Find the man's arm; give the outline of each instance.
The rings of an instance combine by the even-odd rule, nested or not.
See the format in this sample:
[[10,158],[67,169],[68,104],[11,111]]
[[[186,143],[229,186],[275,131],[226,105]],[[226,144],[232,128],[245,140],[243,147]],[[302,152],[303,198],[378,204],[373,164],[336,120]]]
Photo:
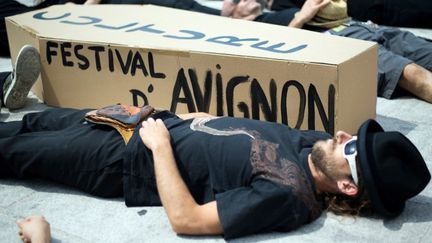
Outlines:
[[179,234],[199,235],[222,234],[223,230],[218,214],[216,200],[202,205],[198,205],[190,193],[179,173],[171,146],[169,133],[162,120],[150,118],[142,123],[142,127],[139,132],[143,143],[152,151],[153,155],[156,179],[157,187],[162,203],[169,219],[171,225],[174,231]]
[[317,14],[319,10],[329,4],[331,0],[306,0],[302,7],[300,11],[296,13],[293,19],[288,25],[289,27],[300,28],[301,28],[308,22]]
[[237,0],[239,1],[231,0],[224,0],[221,12],[221,16],[230,17],[236,19],[254,20],[256,17],[262,14],[261,4],[259,3],[255,0]]

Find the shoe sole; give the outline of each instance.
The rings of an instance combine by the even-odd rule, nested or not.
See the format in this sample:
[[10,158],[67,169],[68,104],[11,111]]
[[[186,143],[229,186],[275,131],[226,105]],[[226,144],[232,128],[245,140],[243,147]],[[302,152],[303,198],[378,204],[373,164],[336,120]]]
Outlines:
[[24,107],[28,93],[36,81],[40,73],[41,66],[38,51],[33,47],[29,45],[25,45],[20,51],[17,57],[15,68],[15,76],[10,85],[9,88],[5,94],[4,99],[5,106],[10,109],[18,109]]

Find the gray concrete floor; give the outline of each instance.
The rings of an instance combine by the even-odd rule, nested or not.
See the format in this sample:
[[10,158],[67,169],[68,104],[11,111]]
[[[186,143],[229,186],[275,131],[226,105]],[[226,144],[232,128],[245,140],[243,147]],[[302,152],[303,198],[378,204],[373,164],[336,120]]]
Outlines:
[[[218,242],[225,241],[220,237],[191,237],[179,236],[172,232],[162,207],[143,207],[127,208],[121,198],[108,200],[94,197],[70,188],[50,182],[41,180],[26,180],[22,181],[0,179],[0,242],[20,242],[17,233],[16,220],[28,215],[39,214],[44,214],[51,224],[52,230],[53,242],[181,242],[185,241],[196,242]],[[276,233],[262,234],[233,240],[233,242],[356,242],[431,242],[432,226],[432,188],[429,184],[422,193],[407,202],[405,211],[397,219],[385,220],[377,218],[353,218],[336,216],[330,213],[325,213],[316,221],[290,233]],[[393,100],[378,99],[377,108],[378,120],[386,130],[394,130],[402,132],[417,146],[427,162],[429,168],[432,168],[432,147],[430,143],[432,136],[432,105],[411,97],[404,97]],[[46,106],[38,101],[36,97],[30,94],[27,105],[24,109],[11,112],[4,108],[1,110],[0,121],[7,121],[20,119],[27,112],[44,110]],[[0,71],[11,70],[10,59],[0,58]],[[432,38],[432,30],[414,30],[415,33]]]

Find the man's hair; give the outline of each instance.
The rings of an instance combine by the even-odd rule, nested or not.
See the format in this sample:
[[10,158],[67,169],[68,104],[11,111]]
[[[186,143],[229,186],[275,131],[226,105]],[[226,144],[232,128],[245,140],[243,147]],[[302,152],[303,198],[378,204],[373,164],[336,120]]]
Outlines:
[[363,216],[367,216],[373,214],[372,204],[370,200],[367,192],[364,187],[362,179],[360,175],[358,186],[358,194],[354,197],[343,194],[326,194],[324,198],[325,208],[329,211],[337,215]]
[[325,196],[325,202],[327,210],[337,215],[361,216],[368,215],[372,215],[372,209],[370,201],[371,200],[365,199],[361,196],[357,197],[350,197],[346,195],[341,194],[335,195],[331,195]]

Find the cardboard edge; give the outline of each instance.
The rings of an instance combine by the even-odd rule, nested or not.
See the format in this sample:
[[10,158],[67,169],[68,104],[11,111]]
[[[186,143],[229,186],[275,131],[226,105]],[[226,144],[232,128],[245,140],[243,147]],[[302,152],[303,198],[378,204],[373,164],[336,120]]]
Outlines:
[[[23,15],[30,15],[41,11],[41,9],[37,9],[29,12],[8,17],[9,20],[19,23],[21,20],[29,25],[32,25],[33,20],[25,18]],[[132,7],[149,8],[149,10],[157,10],[167,8],[167,7],[158,6],[156,5],[146,4],[138,6],[134,5],[127,5],[117,6],[116,7]],[[22,27],[36,34],[41,37],[52,38],[56,38],[56,37],[45,32],[40,29],[41,33],[39,33],[34,29],[30,27],[23,24]],[[331,59],[324,59],[324,63],[333,64],[338,64],[346,60],[346,58],[340,59],[332,63]],[[164,46],[156,46],[146,46],[146,48],[162,49],[171,50],[179,50],[174,48],[171,49]],[[268,56],[269,59],[280,59],[286,61],[292,61],[292,58],[286,58],[280,57]],[[204,16],[211,17],[216,17],[229,21],[226,18],[218,16],[214,16],[202,13],[198,13],[194,12],[193,14],[200,14]],[[106,45],[110,45],[109,39],[108,41],[102,40],[104,41],[92,42]],[[240,53],[239,56],[259,57],[259,55],[248,55],[244,53]],[[225,51],[217,49],[219,50],[203,52],[206,53],[214,53],[223,52]],[[51,9],[56,10],[57,8],[61,8],[61,6],[51,6],[45,9]],[[358,46],[357,50],[360,52],[364,51],[365,46]],[[274,25],[270,26],[267,23],[268,28],[277,28],[281,28],[281,26]],[[76,5],[68,7],[74,7],[73,11],[84,6]],[[306,30],[299,29],[295,28],[289,28],[296,31],[306,32]],[[184,10],[175,9],[169,8],[169,11],[178,11],[184,12]],[[314,60],[303,60],[306,62],[314,63]],[[238,20],[246,23],[251,23],[251,21],[242,20]],[[74,40],[78,42],[85,43],[85,40]],[[253,22],[254,25],[259,25],[264,23]],[[332,36],[332,38],[344,38],[346,37]],[[193,51],[186,48],[180,51]],[[312,32],[315,35],[321,35],[321,33]],[[129,47],[138,47],[136,43]],[[108,7],[109,5],[103,5],[97,7]],[[355,41],[353,39],[347,38],[351,41]],[[126,43],[122,45],[129,46]],[[65,38],[68,40],[73,38]]]
[[[365,118],[376,119],[377,91],[378,54],[378,45],[375,44],[363,52],[353,57],[340,65],[338,70],[339,90],[337,99],[344,100],[343,105],[338,106],[338,110],[336,112],[337,116],[353,117],[349,121],[357,121],[357,123],[350,123],[336,119],[337,122],[336,127],[345,127],[347,133],[356,134],[358,129],[363,122],[360,118]],[[364,96],[360,96],[357,94],[364,94]]]

